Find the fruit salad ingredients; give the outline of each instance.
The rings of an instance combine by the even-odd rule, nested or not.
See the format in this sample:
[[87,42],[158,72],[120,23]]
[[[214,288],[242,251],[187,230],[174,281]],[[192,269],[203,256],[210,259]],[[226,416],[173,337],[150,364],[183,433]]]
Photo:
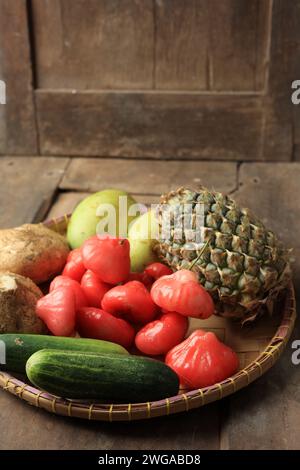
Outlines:
[[188,270],[182,270],[176,272],[171,275],[161,277],[157,280],[156,280],[151,289],[151,295],[154,302],[160,307],[169,311],[175,311],[183,315],[197,318],[206,319],[214,313],[214,304],[210,295],[198,281],[196,273],[194,273]]
[[[114,189],[107,189],[91,195],[82,200],[74,210],[68,225],[67,234],[67,240],[72,248],[77,248],[81,246],[83,242],[97,233],[102,235],[104,230],[112,236],[123,237],[127,237],[128,226],[135,218],[135,216],[128,216],[128,211],[136,202],[132,197],[122,190]],[[112,229],[116,228],[116,233],[110,232],[110,228],[107,219],[110,214],[116,221],[116,227],[112,227]],[[119,209],[122,205],[122,210]],[[126,233],[120,233],[124,231]]]
[[103,282],[97,275],[90,270],[87,270],[83,276],[81,282],[81,287],[84,293],[88,303],[84,306],[88,306],[100,308],[102,299],[106,292],[110,290],[112,286]]
[[117,238],[106,236],[99,237],[95,236],[85,241],[82,247],[82,254],[85,267],[97,274],[102,281],[111,284],[117,284],[126,281],[129,275],[130,269],[129,243],[127,239]]
[[18,332],[31,333],[41,333],[46,332],[45,324],[36,316],[35,311],[37,302],[43,295],[40,289],[29,279],[17,274],[6,272],[8,273],[0,273],[0,333]]
[[102,308],[106,311],[116,316],[123,316],[128,320],[134,323],[144,324],[153,320],[157,313],[157,307],[153,301],[146,287],[140,281],[131,281],[123,285],[115,287],[105,294],[102,300]]
[[157,262],[156,262],[149,265],[145,268],[145,273],[146,273],[154,279],[156,280],[163,276],[173,274],[173,270],[169,267],[164,264]]
[[165,362],[170,367],[176,372],[180,379],[180,383],[184,388],[193,389],[201,388],[213,385],[222,381],[229,377],[236,372],[239,366],[239,361],[235,352],[219,340],[214,333],[201,330],[195,330],[188,338],[168,352]]
[[1,365],[1,369],[8,370],[14,372],[25,373],[25,368],[26,362],[33,353],[39,350],[48,348],[51,349],[67,350],[106,354],[128,354],[127,350],[118,344],[106,341],[92,339],[80,338],[62,337],[45,335],[31,334],[1,334],[0,339],[5,345],[5,364]]
[[124,320],[116,317],[100,309],[89,307],[80,309],[77,313],[77,330],[82,337],[94,338],[113,342],[118,344],[128,349],[129,349],[134,340],[135,332],[132,326]]
[[0,271],[15,273],[29,278],[37,284],[47,281],[62,270],[65,264],[69,251],[68,245],[66,239],[62,236],[46,227],[42,224],[26,224],[16,228],[10,229],[0,230]]
[[74,332],[75,326],[75,294],[71,287],[60,286],[45,296],[38,300],[36,307],[37,316],[43,320],[52,334],[56,336],[69,336]]
[[150,358],[126,355],[95,354],[79,352],[44,349],[33,354],[27,362],[26,371],[28,378],[34,385],[55,395],[70,398],[89,399],[111,403],[119,402],[123,403],[146,402],[166,398],[177,394],[179,382],[176,374],[164,363]]
[[54,278],[50,285],[49,292],[51,292],[61,287],[66,287],[72,289],[73,292],[75,296],[75,309],[77,310],[80,308],[88,305],[88,301],[83,290],[78,282],[66,276],[61,275]]
[[81,250],[79,249],[73,249],[69,254],[67,260],[67,262],[62,273],[62,275],[70,278],[78,282],[80,282],[86,270],[86,269],[83,263]]
[[[274,234],[266,228],[262,222],[247,209],[241,207],[229,196],[202,187],[197,191],[186,188],[181,188],[161,197],[161,201],[163,209],[158,215],[159,223],[163,224],[164,216],[169,217],[168,205],[173,214],[177,212],[176,224],[184,228],[184,216],[183,205],[189,204],[192,209],[191,216],[198,220],[197,232],[203,234],[203,242],[208,244],[200,258],[198,249],[183,249],[186,241],[184,233],[180,244],[174,235],[175,231],[172,217],[170,236],[162,240],[155,247],[161,259],[176,270],[186,268],[194,261],[193,269],[197,274],[200,282],[216,299],[217,313],[226,317],[239,319],[243,322],[255,320],[256,316],[269,310],[279,291],[285,287],[290,279],[289,250],[285,249]],[[203,209],[204,218],[198,217]]]
[[188,328],[188,319],[185,317],[175,312],[170,312],[163,314],[159,320],[154,320],[143,327],[137,334],[135,340],[136,347],[143,353],[149,355],[162,355],[167,353],[172,348],[183,340]]

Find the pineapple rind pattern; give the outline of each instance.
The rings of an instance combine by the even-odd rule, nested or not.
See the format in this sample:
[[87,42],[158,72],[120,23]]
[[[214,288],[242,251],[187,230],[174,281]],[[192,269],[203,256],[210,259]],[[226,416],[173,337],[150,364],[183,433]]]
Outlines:
[[[216,303],[217,313],[227,317],[238,318],[243,322],[253,319],[267,310],[271,313],[273,302],[279,293],[287,284],[290,278],[289,253],[278,240],[274,233],[266,229],[263,223],[252,214],[248,209],[240,208],[233,199],[228,196],[202,188],[196,191],[184,188],[179,189],[161,197],[161,204],[170,205],[173,211],[171,221],[171,235],[167,238],[161,238],[155,249],[160,258],[174,269],[191,269],[197,273],[200,283],[210,292]],[[204,223],[201,227],[204,249],[197,247],[193,249],[193,244],[188,241],[184,231],[179,239],[172,225],[177,226],[178,218],[183,217],[182,212],[178,208],[178,214],[174,208],[184,204],[192,204],[193,211],[198,203],[204,205]],[[161,225],[163,215],[158,210],[158,217]],[[193,228],[196,228],[196,217],[194,215]]]

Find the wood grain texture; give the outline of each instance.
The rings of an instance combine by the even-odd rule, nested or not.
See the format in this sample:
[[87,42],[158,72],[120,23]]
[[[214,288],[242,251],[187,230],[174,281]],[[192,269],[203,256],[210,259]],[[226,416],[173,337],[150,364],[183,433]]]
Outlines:
[[72,160],[60,184],[60,188],[66,190],[76,190],[94,192],[110,187],[121,188],[135,195],[154,195],[158,197],[163,193],[184,185],[198,187],[202,184],[217,188],[225,192],[233,191],[236,186],[236,164],[231,162],[203,162],[181,161],[162,161],[111,159],[77,159]]
[[293,351],[291,344],[295,339],[299,339],[300,331],[300,323],[298,319],[294,333],[283,355],[275,366],[263,377],[235,395],[226,399],[223,404],[223,415],[221,423],[221,448],[226,449],[269,450],[300,449],[299,436],[300,404],[299,377],[299,366],[293,365],[291,358]]
[[33,20],[35,40],[36,60],[38,123],[42,154],[168,158],[287,161],[297,158],[299,142],[299,111],[290,101],[290,83],[300,76],[300,37],[298,23],[300,12],[300,0],[223,0],[191,0],[184,2],[177,0],[91,0],[87,3],[82,0],[44,0],[33,0]]
[[[88,450],[116,450],[147,449],[151,450],[168,449],[219,449],[218,422],[218,404],[213,404],[191,412],[147,421],[118,423],[101,423],[57,416],[28,405],[7,393],[0,391],[0,417],[2,425],[5,426],[5,433],[1,433],[0,449],[19,450],[27,449]],[[20,423],[16,427],[16,422]]]
[[[267,89],[267,94],[264,105],[266,110],[265,114],[264,135],[264,148],[263,152],[267,159],[277,160],[280,154],[287,155],[290,161],[293,155],[293,147],[297,125],[295,119],[295,106],[291,101],[291,85],[294,80],[300,78],[300,62],[299,60],[300,48],[299,20],[300,16],[300,0],[277,0],[273,2],[272,19],[272,29],[270,53]],[[298,118],[300,113],[296,111]]]
[[6,85],[6,104],[0,104],[0,154],[19,154],[24,155],[28,154],[32,155],[37,153],[37,140],[35,123],[32,84],[32,78],[28,31],[27,23],[26,2],[23,0],[1,0],[0,5],[0,79],[5,81]]
[[27,157],[1,157],[0,162],[0,228],[5,228],[17,226],[29,221],[41,221],[49,209],[54,194],[68,162],[67,158],[56,159],[48,157]]
[[294,146],[293,153],[293,159],[296,161],[300,161],[300,144],[296,143]]
[[83,0],[33,0],[33,12],[38,84],[41,88],[107,89],[138,88],[179,89],[192,90],[197,89],[234,90],[261,90],[264,82],[265,59],[268,31],[266,27],[269,0],[259,1],[224,0],[224,1],[191,0],[184,2],[177,0],[91,0],[87,3]]
[[[224,403],[224,414],[222,424],[221,446],[225,449],[300,449],[298,431],[300,416],[299,367],[292,364],[291,357],[292,353],[291,344],[294,339],[299,339],[300,331],[300,323],[298,318],[294,334],[283,356],[273,369],[258,381],[239,393],[233,396]],[[239,175],[239,188],[233,197],[243,205],[251,208],[262,219],[264,223],[278,234],[288,247],[293,247],[292,256],[294,260],[293,267],[296,291],[299,300],[300,296],[299,286],[300,282],[300,226],[299,221],[300,199],[299,193],[300,163],[254,164],[246,163],[241,165]]]
[[279,96],[290,96],[291,92],[291,84],[293,80],[299,79],[299,74],[300,66],[299,62],[300,46],[299,24],[300,10],[300,0],[273,0],[272,19],[272,31],[270,49],[269,79],[268,86],[270,91],[278,93]]
[[155,87],[158,89],[174,89],[197,90],[204,90],[208,88],[207,64],[208,49],[207,4],[207,0],[189,0],[187,3],[180,0],[155,0],[155,20],[156,32],[155,55]]
[[[66,214],[72,213],[78,203],[91,194],[92,193],[73,191],[59,191],[56,196],[51,207],[46,215],[46,219],[56,218]],[[144,204],[148,206],[157,202],[157,196],[153,195],[135,195],[134,197],[136,201]]]
[[256,160],[262,159],[261,151],[262,111],[260,98],[256,96],[210,95],[209,98],[200,94],[129,93],[89,92],[84,93],[52,92],[38,90],[36,94],[38,119],[42,153],[55,155],[60,154],[78,155],[165,158]]
[[67,192],[57,192],[56,196],[50,208],[45,217],[45,219],[50,219],[57,218],[66,214],[72,213],[78,203],[90,194],[86,192]]
[[269,31],[268,24],[269,5],[271,0],[254,0],[250,1],[244,0],[212,0],[205,3],[208,13],[208,32],[210,44],[209,55],[209,67],[210,87],[214,90],[262,90],[264,86],[267,48]]
[[296,161],[300,161],[300,104],[296,105],[294,105],[293,112],[293,120],[294,140],[294,145],[293,154],[294,158]]
[[33,12],[38,86],[42,88],[65,88],[74,89],[129,88],[151,88],[153,76],[153,50],[154,46],[153,5],[152,0],[135,1],[129,0],[65,0],[33,0]]
[[[237,165],[231,162],[193,162],[171,161],[161,161],[112,159],[77,159],[72,159],[60,183],[60,190],[46,218],[54,218],[72,212],[78,203],[91,193],[111,187],[122,188],[134,195],[135,199],[139,202],[149,205],[157,203],[162,193],[183,185],[194,187],[205,184],[228,193],[236,189]],[[117,171],[112,171],[113,167]]]

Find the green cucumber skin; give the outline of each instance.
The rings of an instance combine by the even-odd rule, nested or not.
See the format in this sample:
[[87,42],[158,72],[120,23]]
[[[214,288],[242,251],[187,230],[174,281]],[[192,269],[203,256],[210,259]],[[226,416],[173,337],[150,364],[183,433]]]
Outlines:
[[162,399],[178,394],[179,380],[174,371],[165,364],[156,360],[139,356],[86,354],[80,352],[51,350],[46,349],[34,353],[27,362],[26,371],[29,380],[36,386],[54,395],[66,398],[92,399],[114,403],[148,402]]
[[6,347],[6,364],[0,366],[1,370],[7,370],[12,372],[25,373],[25,369],[26,363],[30,356],[37,351],[43,349],[57,349],[97,353],[120,354],[128,354],[127,350],[120,345],[106,341],[91,339],[81,338],[59,337],[43,335],[25,334],[0,334],[0,340],[4,342]]

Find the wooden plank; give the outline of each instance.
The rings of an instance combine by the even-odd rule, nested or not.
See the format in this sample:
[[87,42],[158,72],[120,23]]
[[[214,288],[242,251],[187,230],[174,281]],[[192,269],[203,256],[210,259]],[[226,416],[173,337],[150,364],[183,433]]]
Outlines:
[[79,93],[43,91],[39,90],[36,94],[41,147],[43,154],[59,155],[63,154],[76,155],[169,158],[255,160],[263,158],[261,154],[262,111],[260,98],[256,96],[223,95],[219,96],[183,93],[143,93],[83,92]]
[[27,157],[2,157],[0,160],[0,198],[1,202],[0,211],[0,228],[4,228],[16,226],[26,222],[42,220],[46,214],[61,178],[68,162],[68,158],[32,157]]
[[[257,382],[232,397],[223,405],[225,409],[230,403],[230,411],[224,415],[223,419],[221,444],[223,449],[300,449],[298,430],[300,417],[298,369],[291,361],[292,350],[290,341],[284,354],[276,366]],[[281,237],[287,246],[295,248],[294,252],[295,262],[293,268],[298,297],[299,299],[300,271],[300,226],[298,222],[300,206],[299,184],[300,176],[300,163],[254,164],[246,163],[241,166],[239,174],[239,190],[233,195],[242,205],[250,207],[263,221]],[[292,339],[299,339],[300,331],[300,324],[299,319]]]
[[[291,96],[291,87],[292,81],[299,79],[300,64],[298,58],[300,50],[299,18],[300,12],[300,0],[277,0],[273,2],[272,19],[272,30],[270,54],[269,80],[268,84],[270,91],[275,92],[281,95]],[[292,102],[289,100],[289,104]]]
[[299,59],[300,49],[299,19],[300,11],[300,0],[278,0],[273,2],[272,19],[272,31],[270,52],[268,80],[267,87],[268,96],[265,103],[264,149],[265,159],[280,160],[280,154],[285,154],[288,160],[292,160],[294,139],[293,114],[295,106],[291,103],[291,86],[292,82],[300,77],[300,63]]
[[267,48],[270,31],[268,23],[269,6],[272,0],[254,0],[250,1],[232,0],[212,0],[206,3],[208,20],[208,32],[210,39],[209,67],[210,87],[215,90],[262,90],[264,86]]
[[[55,199],[49,211],[46,216],[47,219],[59,217],[63,215],[72,213],[72,212],[80,201],[91,194],[86,192],[61,191],[57,194]],[[157,196],[145,195],[135,195],[136,201],[147,205],[148,206],[157,202]]]
[[[152,88],[153,67],[155,67],[155,87],[165,89],[206,89],[209,84],[217,90],[248,90],[261,89],[264,72],[264,57],[266,45],[265,7],[269,2],[254,1],[241,3],[236,0],[217,1],[209,3],[203,0],[192,0],[184,3],[179,0],[155,0],[153,9],[153,0],[146,0],[133,2],[129,0],[90,0],[88,5],[82,0],[54,0],[51,4],[45,0],[33,0],[33,12],[37,61],[37,70],[39,86],[43,88],[73,88],[77,89],[122,88]],[[154,46],[154,33],[157,38]]]
[[299,436],[300,407],[299,400],[299,366],[293,365],[291,359],[292,353],[291,344],[293,340],[299,339],[300,330],[299,321],[293,335],[283,355],[275,366],[261,378],[236,394],[225,400],[223,408],[224,412],[222,424],[221,449],[269,450],[300,449]]
[[277,161],[282,160],[291,161],[293,157],[294,138],[293,131],[293,121],[291,109],[289,109],[292,105],[287,101],[291,99],[288,97],[278,96],[275,92],[270,96],[266,97],[264,100],[264,123],[262,131],[263,135],[263,150],[264,160],[270,160]]
[[155,65],[155,85],[157,89],[175,89],[196,90],[207,89],[208,85],[207,67],[208,41],[207,15],[206,0],[191,0],[187,3],[180,0],[155,0],[155,15],[156,35],[155,54],[156,58]]
[[294,141],[294,145],[293,154],[294,160],[299,161],[300,161],[300,104],[296,105],[294,105],[293,110],[293,121]]
[[55,218],[71,213],[79,202],[83,199],[89,195],[89,193],[83,192],[58,192],[46,216],[46,219],[50,219]]
[[61,189],[85,191],[92,192],[111,187],[120,188],[133,194],[141,194],[158,196],[180,186],[200,187],[201,183],[228,193],[236,188],[236,164],[232,162],[202,162],[180,161],[162,161],[111,159],[72,159],[72,160],[60,184]]
[[255,70],[254,81],[254,85],[255,89],[262,92],[266,93],[268,76],[270,53],[270,47],[272,31],[272,24],[273,0],[258,0],[256,3],[256,22],[255,27],[257,40],[255,48],[255,56],[253,62]]
[[[136,422],[114,423],[106,423],[87,421],[71,418],[64,418],[47,412],[28,405],[0,389],[0,418],[5,430],[1,436],[0,449],[15,450],[33,449],[38,450],[42,449],[49,450],[74,450],[78,449],[93,450],[115,450],[147,449],[151,450],[168,449],[180,450],[185,449],[219,449],[217,404],[212,404],[200,409],[178,415]],[[23,426],[17,426],[18,421]]]
[[153,52],[154,44],[153,5],[152,0],[135,1],[127,0],[72,0],[55,0],[50,2],[46,0],[33,0],[33,13],[36,50],[36,59],[38,86],[42,88],[60,88],[81,89],[122,88],[151,88],[153,77]]
[[19,154],[23,155],[27,154],[32,155],[37,153],[37,142],[34,112],[32,85],[32,78],[28,31],[26,6],[26,2],[22,0],[1,0],[0,5],[0,42],[1,46],[0,57],[0,79],[4,81],[6,85],[6,104],[0,104],[0,154]]
[[294,146],[293,153],[293,160],[298,161],[300,161],[300,144],[296,143]]

